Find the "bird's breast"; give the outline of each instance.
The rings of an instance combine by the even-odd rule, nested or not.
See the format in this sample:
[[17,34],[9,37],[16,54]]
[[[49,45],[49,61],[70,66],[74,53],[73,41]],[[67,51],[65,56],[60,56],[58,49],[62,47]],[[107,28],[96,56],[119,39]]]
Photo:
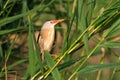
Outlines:
[[54,28],[49,28],[45,29],[42,29],[41,32],[42,46],[43,49],[41,50],[45,50],[50,51],[52,47],[54,40],[55,33]]

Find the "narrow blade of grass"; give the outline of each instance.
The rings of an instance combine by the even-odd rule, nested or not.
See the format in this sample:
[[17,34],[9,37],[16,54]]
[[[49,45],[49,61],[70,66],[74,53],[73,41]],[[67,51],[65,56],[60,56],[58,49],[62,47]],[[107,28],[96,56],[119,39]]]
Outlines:
[[92,17],[94,10],[96,2],[96,0],[88,0],[86,6],[87,4],[87,15],[86,13],[87,18],[86,16],[87,20],[86,19],[87,22],[87,26],[90,25],[91,21],[92,21]]
[[0,46],[0,57],[3,57],[3,53],[1,43]]
[[23,59],[19,60],[12,64],[8,66],[8,70],[9,70],[14,67],[27,61],[29,60],[27,59]]
[[14,29],[4,30],[0,31],[0,35],[2,35],[10,33],[15,31],[20,30],[20,28],[16,28]]
[[115,63],[104,64],[100,64],[91,66],[88,66],[78,71],[78,73],[82,74],[85,73],[89,73],[94,72],[100,70],[109,69],[110,68],[119,67],[120,65],[120,63],[119,62],[115,62]]
[[28,56],[29,60],[28,73],[28,75],[29,73],[31,77],[34,75],[35,71],[35,66],[36,68],[35,64],[35,60],[34,49],[33,40],[33,36],[32,23],[30,17],[28,17],[29,23],[29,30],[28,39],[29,53],[29,58]]
[[[79,0],[77,4],[78,6],[78,22],[79,30],[80,28],[81,32],[85,32],[84,31],[87,27],[86,19],[85,15],[86,17],[84,10],[84,6],[83,8],[84,4],[84,0]],[[88,54],[89,50],[88,39],[88,33],[86,32],[83,37],[83,41],[85,49],[86,54]]]
[[[119,28],[120,22],[120,18],[115,22],[114,23],[107,31],[105,35],[104,33],[103,36],[107,38],[112,31],[113,30],[118,26]],[[120,13],[118,13],[119,14],[120,16]]]
[[[49,68],[50,68],[54,67],[52,66],[55,65],[55,63],[50,54],[46,51],[45,52],[44,56],[45,54],[45,61],[46,61]],[[55,80],[60,80],[60,76],[59,72],[57,68],[56,68],[52,71],[52,75],[54,79]]]
[[120,42],[110,41],[109,42],[105,42],[105,43],[100,45],[100,47],[104,47],[111,48],[120,48]]

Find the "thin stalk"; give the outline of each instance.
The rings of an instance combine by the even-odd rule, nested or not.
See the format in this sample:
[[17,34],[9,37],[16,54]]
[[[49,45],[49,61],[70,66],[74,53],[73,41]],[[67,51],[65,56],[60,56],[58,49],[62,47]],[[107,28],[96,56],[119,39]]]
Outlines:
[[5,70],[5,80],[7,80],[8,77],[7,72],[8,74],[7,67],[7,62],[5,60],[5,66],[4,64]]
[[0,13],[0,17],[1,15],[4,11],[4,10],[8,4],[9,2],[9,0],[7,0],[4,6],[2,11]]
[[14,0],[12,5],[8,11],[7,15],[5,16],[7,17],[9,15],[13,8],[15,4],[16,0]]
[[[103,56],[101,57],[100,64],[103,64],[104,63],[105,53],[105,48],[103,48],[102,52]],[[100,80],[100,78],[102,71],[100,69],[97,74],[96,80]]]

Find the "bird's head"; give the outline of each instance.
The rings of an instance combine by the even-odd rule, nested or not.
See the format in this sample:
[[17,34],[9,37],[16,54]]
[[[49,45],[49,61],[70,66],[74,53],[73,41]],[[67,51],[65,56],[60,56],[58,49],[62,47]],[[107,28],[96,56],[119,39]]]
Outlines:
[[52,20],[45,22],[43,26],[44,28],[49,26],[50,28],[50,26],[53,27],[58,23],[64,21],[66,19],[61,19],[57,20]]
[[53,20],[49,21],[51,23],[49,24],[55,25],[60,22],[64,21],[66,19],[60,19],[58,20]]

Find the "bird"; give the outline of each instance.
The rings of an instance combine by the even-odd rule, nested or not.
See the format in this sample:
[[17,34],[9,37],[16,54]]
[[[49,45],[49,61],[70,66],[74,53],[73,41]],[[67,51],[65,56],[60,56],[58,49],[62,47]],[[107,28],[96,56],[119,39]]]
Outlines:
[[42,61],[44,61],[44,51],[46,51],[50,52],[51,51],[54,40],[55,36],[55,31],[54,26],[59,23],[65,20],[66,19],[57,19],[59,20],[54,20],[46,21],[41,28],[41,29],[38,36],[37,40],[42,56]]

